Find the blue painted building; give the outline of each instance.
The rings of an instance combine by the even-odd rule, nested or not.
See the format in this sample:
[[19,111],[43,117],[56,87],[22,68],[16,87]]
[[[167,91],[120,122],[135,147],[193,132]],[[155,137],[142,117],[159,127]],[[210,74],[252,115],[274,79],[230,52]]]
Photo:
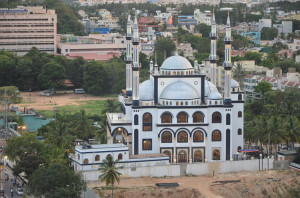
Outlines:
[[255,44],[260,45],[261,35],[262,34],[258,31],[259,32],[242,32],[241,35],[248,38],[248,39],[253,41]]

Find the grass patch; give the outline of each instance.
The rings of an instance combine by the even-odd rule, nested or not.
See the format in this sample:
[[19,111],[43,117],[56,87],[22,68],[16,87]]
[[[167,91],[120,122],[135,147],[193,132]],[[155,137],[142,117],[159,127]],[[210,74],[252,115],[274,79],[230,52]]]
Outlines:
[[[106,100],[93,100],[89,101],[79,101],[77,102],[81,105],[69,105],[58,107],[57,108],[58,112],[62,112],[74,114],[75,113],[80,112],[80,110],[85,110],[87,115],[93,115],[95,114],[100,115],[106,104]],[[43,110],[38,111],[43,117],[47,118],[51,118],[55,117],[55,111]]]

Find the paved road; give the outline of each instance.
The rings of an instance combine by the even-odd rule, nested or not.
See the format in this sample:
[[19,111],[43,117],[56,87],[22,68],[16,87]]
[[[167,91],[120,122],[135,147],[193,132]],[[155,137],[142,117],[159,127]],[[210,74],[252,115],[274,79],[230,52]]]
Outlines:
[[[5,167],[5,169],[7,173],[9,176],[9,181],[5,181],[5,186],[4,184],[5,188],[4,190],[5,196],[8,198],[15,197],[19,197],[21,196],[17,195],[16,190],[16,186],[13,186],[12,181],[11,183],[11,178],[13,178],[12,172],[11,172],[9,168]],[[13,196],[11,196],[10,189],[13,188]],[[17,181],[20,185],[21,183],[21,181],[17,179]]]

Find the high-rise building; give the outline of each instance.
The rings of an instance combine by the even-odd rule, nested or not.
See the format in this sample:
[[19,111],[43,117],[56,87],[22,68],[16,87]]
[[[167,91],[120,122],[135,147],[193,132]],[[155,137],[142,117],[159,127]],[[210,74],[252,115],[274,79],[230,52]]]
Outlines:
[[55,14],[55,10],[47,10],[42,7],[27,7],[19,6],[15,9],[0,8],[0,49],[4,49],[12,52],[16,52],[20,56],[26,54],[32,47],[36,47],[41,51],[49,53],[56,53],[57,31],[57,15]]

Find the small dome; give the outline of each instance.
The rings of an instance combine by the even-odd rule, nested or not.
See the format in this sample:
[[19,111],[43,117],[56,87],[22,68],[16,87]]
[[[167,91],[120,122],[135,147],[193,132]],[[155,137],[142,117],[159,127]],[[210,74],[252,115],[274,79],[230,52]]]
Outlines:
[[239,84],[236,80],[232,79],[231,80],[231,88],[238,88],[241,86]]
[[182,70],[193,69],[192,65],[191,64],[187,59],[183,57],[178,55],[175,55],[170,57],[165,60],[160,68],[162,70]]
[[215,92],[211,93],[208,97],[208,99],[213,100],[217,100],[222,99],[222,97],[220,93],[218,92]]
[[218,90],[214,84],[209,81],[206,80],[205,83],[205,96],[209,97],[208,96],[212,93],[215,92],[219,93]]
[[148,101],[149,100],[154,100],[154,91],[153,82],[150,80],[146,80],[148,81],[145,81],[139,85],[139,94],[140,100]]
[[189,84],[181,81],[178,81],[168,85],[163,91],[161,94],[160,98],[162,99],[173,100],[188,100],[199,99],[199,96],[195,88],[193,87]]

